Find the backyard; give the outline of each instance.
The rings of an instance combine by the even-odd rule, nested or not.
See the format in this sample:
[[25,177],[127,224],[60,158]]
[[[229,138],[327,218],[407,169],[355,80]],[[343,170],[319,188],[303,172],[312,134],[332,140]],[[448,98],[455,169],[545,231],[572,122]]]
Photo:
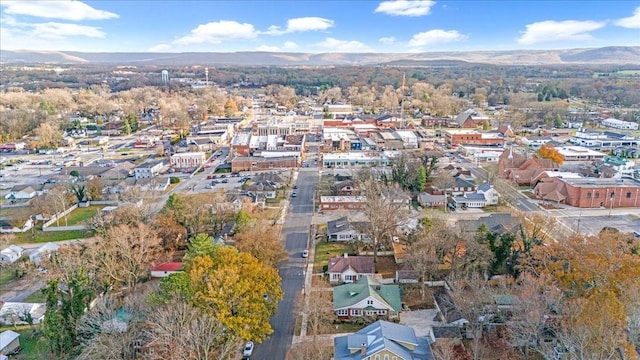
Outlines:
[[346,252],[349,252],[349,246],[345,243],[337,242],[317,241],[315,249],[314,262],[313,273],[323,273],[323,266],[327,265],[329,259],[334,256],[338,255],[342,255]]

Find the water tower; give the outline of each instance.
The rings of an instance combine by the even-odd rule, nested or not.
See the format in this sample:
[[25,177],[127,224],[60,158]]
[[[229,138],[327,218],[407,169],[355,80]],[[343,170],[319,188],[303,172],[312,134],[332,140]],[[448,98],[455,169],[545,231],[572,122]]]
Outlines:
[[162,75],[162,83],[165,85],[169,83],[169,74],[168,70],[162,70],[161,77]]

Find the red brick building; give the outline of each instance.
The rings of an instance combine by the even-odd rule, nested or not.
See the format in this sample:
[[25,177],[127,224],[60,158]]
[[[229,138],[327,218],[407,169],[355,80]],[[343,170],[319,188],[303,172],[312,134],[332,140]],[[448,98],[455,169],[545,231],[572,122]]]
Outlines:
[[298,167],[298,157],[289,156],[287,157],[255,157],[249,156],[245,157],[241,156],[235,156],[231,162],[231,167],[232,171],[252,171],[285,168],[294,168]]
[[575,207],[584,208],[597,208],[601,207],[608,208],[640,207],[640,182],[632,179],[582,178],[564,178],[554,177],[552,178],[543,178],[536,186],[534,192],[537,198],[547,201],[567,204]]
[[501,134],[496,132],[492,133],[485,133],[469,129],[456,129],[454,130],[447,130],[443,132],[447,147],[452,148],[461,145],[486,146],[504,146],[504,138]]
[[366,197],[362,196],[321,196],[320,201],[320,211],[355,211],[364,210],[366,207]]

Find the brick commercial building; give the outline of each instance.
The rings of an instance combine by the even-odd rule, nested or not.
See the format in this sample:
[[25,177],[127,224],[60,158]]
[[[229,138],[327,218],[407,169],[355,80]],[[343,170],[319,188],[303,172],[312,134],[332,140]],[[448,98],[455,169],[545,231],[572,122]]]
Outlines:
[[489,146],[504,146],[504,138],[502,134],[495,132],[487,133],[483,133],[476,130],[466,129],[455,129],[453,130],[449,130],[443,131],[445,142],[448,148],[453,148],[459,145]]
[[362,196],[321,196],[320,201],[320,211],[343,211],[345,210],[350,211],[356,211],[365,209],[366,205],[366,197]]
[[297,168],[299,158],[294,156],[276,157],[266,157],[248,156],[250,157],[235,156],[231,162],[231,171],[251,171],[275,169],[288,168]]
[[536,186],[534,191],[536,196],[540,199],[547,201],[567,204],[575,207],[586,208],[597,208],[601,207],[608,208],[640,207],[640,182],[627,178],[622,179],[600,178],[567,178],[554,177],[542,179]]

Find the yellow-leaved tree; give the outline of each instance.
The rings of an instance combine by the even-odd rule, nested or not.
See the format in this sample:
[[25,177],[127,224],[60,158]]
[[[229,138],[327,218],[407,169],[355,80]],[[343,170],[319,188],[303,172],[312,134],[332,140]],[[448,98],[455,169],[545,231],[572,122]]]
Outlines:
[[548,143],[544,143],[540,148],[537,153],[537,154],[540,158],[553,160],[553,161],[559,165],[561,165],[564,161],[564,156],[561,154],[559,152],[554,146]]
[[235,335],[242,339],[260,342],[273,332],[269,319],[276,312],[278,303],[282,298],[281,279],[276,269],[265,264],[248,253],[241,252],[234,247],[221,245],[211,245],[214,241],[209,237],[200,235],[192,240],[187,253],[185,271],[165,278],[160,287],[159,298],[169,302],[176,295],[183,297],[190,305],[215,317]]

